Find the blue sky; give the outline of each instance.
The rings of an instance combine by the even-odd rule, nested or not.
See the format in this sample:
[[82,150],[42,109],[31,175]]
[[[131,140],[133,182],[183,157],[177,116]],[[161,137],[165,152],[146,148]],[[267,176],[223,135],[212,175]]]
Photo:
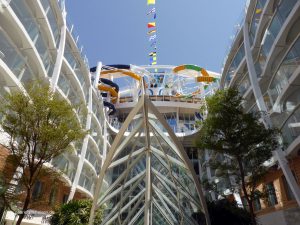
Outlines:
[[[157,17],[156,21],[157,27],[157,58],[158,64],[168,64],[172,65],[189,64],[195,64],[212,71],[220,72],[224,57],[230,43],[230,37],[233,33],[234,27],[240,20],[245,2],[244,0],[156,0],[156,5]],[[105,64],[131,64],[142,65],[149,64],[149,59],[148,54],[150,50],[147,32],[147,23],[152,21],[151,17],[146,15],[150,8],[145,0],[75,0],[66,0],[69,23],[72,23],[87,56],[91,67],[96,65],[97,61],[101,61]]]

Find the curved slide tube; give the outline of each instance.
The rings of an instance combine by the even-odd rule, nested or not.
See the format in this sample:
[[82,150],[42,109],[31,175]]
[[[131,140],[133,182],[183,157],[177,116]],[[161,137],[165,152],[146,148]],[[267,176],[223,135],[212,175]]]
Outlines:
[[[108,67],[110,67],[118,69],[123,69],[130,70],[130,65],[116,64],[114,65],[106,65],[102,67],[102,70],[104,70]],[[90,67],[90,72],[96,72],[96,68],[98,67],[92,67],[91,69]]]
[[110,92],[112,98],[112,103],[109,103],[109,102],[104,101],[104,106],[109,108],[112,111],[108,114],[111,115],[113,115],[116,111],[115,106],[112,104],[113,103],[116,103],[118,97],[119,87],[117,84],[108,79],[102,78],[100,78],[101,83],[104,83],[99,85],[98,84],[98,89],[104,92],[101,93],[103,97],[107,97],[107,93],[102,93],[105,92]]
[[179,71],[186,70],[192,70],[198,72],[199,72],[203,75],[201,76],[196,77],[196,81],[199,82],[213,82],[215,78],[209,75],[209,74],[205,69],[195,65],[182,65],[175,67],[173,70],[173,71],[176,75]]
[[196,118],[197,118],[201,121],[203,121],[203,115],[202,117],[201,113],[197,112],[195,114]]
[[104,84],[108,85],[116,89],[115,90],[118,94],[119,90],[119,86],[115,83],[112,81],[108,79],[102,78],[100,78],[100,81]]
[[118,93],[116,92],[114,88],[109,87],[105,85],[99,85],[98,88],[99,90],[107,92],[111,92],[110,93],[112,97],[112,103],[116,103],[118,97]]
[[114,70],[108,70],[102,71],[100,75],[112,74],[117,73],[121,73],[121,74],[129,76],[135,79],[140,81],[141,80],[141,76],[138,75],[133,72],[126,70],[120,69],[116,69]]
[[113,104],[106,101],[103,101],[105,107],[107,107],[111,110],[108,115],[110,116],[116,113],[116,110],[114,105]]
[[178,73],[179,71],[187,69],[192,70],[199,72],[202,72],[200,73],[204,76],[209,76],[208,72],[205,69],[195,65],[182,65],[175,67],[173,70],[174,73]]
[[112,67],[118,69],[123,69],[130,70],[130,65],[119,64],[115,64],[113,65],[104,65],[106,66],[102,67],[102,69],[106,69],[104,67]]

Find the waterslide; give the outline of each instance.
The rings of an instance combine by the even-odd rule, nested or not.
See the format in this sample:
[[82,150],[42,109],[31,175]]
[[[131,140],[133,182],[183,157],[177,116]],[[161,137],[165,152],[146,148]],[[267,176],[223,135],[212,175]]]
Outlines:
[[[119,77],[126,75],[124,76],[129,76],[139,81],[143,78],[130,70],[130,65],[127,65],[117,64],[115,65],[106,65],[102,67],[102,70],[100,74],[100,78],[101,84],[98,85],[98,89],[103,92],[101,92],[102,97],[107,97],[107,92],[109,92],[111,96],[111,102],[112,103],[104,101],[104,106],[109,108],[111,111],[108,115],[113,115],[116,111],[114,104],[117,102],[118,98],[119,90],[119,86],[108,78],[110,78],[110,76]],[[92,67],[94,68],[90,68],[90,72],[96,72],[96,67]]]
[[[191,76],[195,77],[197,82],[205,82],[209,83],[214,81],[214,77],[210,76],[210,75],[205,69],[195,65],[191,65],[187,64],[188,65],[181,65],[174,68],[173,71],[175,74],[179,74],[182,73],[187,74]],[[199,74],[200,72],[202,76],[199,76]]]
[[138,75],[131,71],[123,69],[114,69],[110,70],[107,70],[101,71],[100,76],[103,77],[107,77],[105,76],[110,74],[112,75],[125,76],[123,75],[129,76],[135,79],[135,80],[139,80],[139,81],[141,80],[141,76]]
[[98,87],[99,90],[102,91],[102,96],[105,97],[107,96],[107,93],[104,92],[109,92],[111,95],[112,99],[111,103],[106,101],[104,101],[104,106],[109,108],[111,110],[109,113],[109,115],[113,115],[116,111],[115,107],[112,103],[116,103],[117,101],[119,89],[119,86],[115,83],[108,79],[102,78],[100,78],[100,80],[102,84],[99,84]]

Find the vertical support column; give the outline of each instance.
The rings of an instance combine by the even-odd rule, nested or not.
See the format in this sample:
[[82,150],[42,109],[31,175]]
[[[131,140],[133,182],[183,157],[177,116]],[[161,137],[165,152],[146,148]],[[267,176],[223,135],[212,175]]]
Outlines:
[[95,78],[93,84],[93,85],[97,90],[98,88],[98,84],[100,79],[100,75],[102,67],[102,62],[98,62],[97,65],[96,71],[95,74]]
[[106,158],[107,150],[107,141],[108,143],[107,136],[107,122],[108,121],[104,120],[104,128],[103,126],[104,132],[103,137],[104,141],[103,150],[102,160],[101,167],[101,169]]
[[180,132],[179,121],[179,115],[180,111],[179,107],[177,107],[176,112],[176,120],[177,128],[176,132]]
[[150,149],[148,149],[146,155],[146,184],[145,201],[144,218],[144,225],[148,225],[150,224],[150,220],[151,212],[150,214],[151,200],[151,156]]
[[[72,184],[70,193],[68,199],[68,201],[71,201],[73,198],[75,194],[76,188],[78,184],[80,176],[83,166],[86,153],[88,146],[89,135],[86,135],[84,139],[81,151],[80,157],[77,168],[73,183]],[[86,130],[88,130],[91,128],[92,110],[92,87],[90,87],[89,89],[89,93],[88,112],[86,126]]]
[[[244,41],[245,53],[249,75],[250,80],[253,92],[256,99],[257,105],[259,109],[260,110],[264,112],[268,111],[264,101],[263,102],[263,97],[259,86],[252,56],[250,45],[248,29],[249,26],[247,21],[245,21],[243,31],[244,37]],[[288,164],[288,162],[283,152],[280,148],[277,148],[277,149],[273,151],[273,155],[277,159],[285,177],[294,195],[297,202],[298,206],[300,206],[300,189],[296,181]],[[273,127],[272,122],[269,117],[267,113],[265,113],[262,119],[266,127]]]
[[144,225],[149,225],[150,223],[151,216],[150,212],[151,196],[152,183],[151,180],[151,156],[150,135],[149,130],[148,111],[148,101],[150,101],[147,96],[145,92],[143,96],[144,100],[144,109],[143,107],[144,118],[145,130],[144,128],[145,135],[147,152],[146,155],[146,182],[145,180],[146,186],[145,199],[144,218]]
[[62,14],[63,20],[63,24],[61,28],[61,36],[58,50],[57,52],[57,56],[53,71],[51,81],[51,87],[53,91],[55,90],[57,85],[61,69],[62,65],[63,57],[64,57],[64,53],[66,38],[67,27],[66,22],[66,14],[67,14],[65,9],[64,2],[62,2],[63,6],[63,10]]

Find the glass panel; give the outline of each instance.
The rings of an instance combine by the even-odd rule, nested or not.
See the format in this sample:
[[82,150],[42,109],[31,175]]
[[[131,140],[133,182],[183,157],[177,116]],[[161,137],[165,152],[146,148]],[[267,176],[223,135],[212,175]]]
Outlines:
[[1,60],[5,61],[4,62],[14,74],[18,79],[22,81],[22,83],[25,83],[34,79],[35,79],[26,63],[26,59],[19,53],[16,47],[12,45],[2,30],[0,30],[0,54]]
[[263,11],[264,5],[265,7],[266,0],[258,0],[256,4],[256,7],[253,14],[252,19],[252,20],[249,31],[250,45],[252,46],[255,36],[258,25],[259,22]]
[[241,62],[245,55],[244,44],[242,43],[232,61],[230,65],[227,73],[225,77],[225,87],[227,87],[228,86]]
[[300,108],[298,108],[298,109],[294,111],[287,121],[285,123],[282,129],[281,128],[283,138],[286,145],[285,145],[286,147],[294,141],[300,134]]
[[276,193],[273,182],[271,182],[267,184],[266,187],[268,195],[268,202],[269,206],[273,206],[277,204],[278,204]]
[[80,64],[74,55],[70,45],[69,43],[66,43],[64,54],[64,56],[68,62],[70,66],[74,71],[74,74],[75,72],[77,78],[83,87],[85,83],[85,81],[83,73],[82,73]]
[[275,40],[283,25],[286,19],[289,15],[294,6],[297,2],[297,0],[281,0],[275,15],[273,18],[271,23],[269,27],[266,31],[263,38],[262,43],[262,50],[264,53],[264,55],[268,56]]
[[297,40],[289,51],[286,56],[283,60],[270,85],[268,92],[274,103],[283,89],[288,83],[288,81],[300,64],[300,38],[297,39]]
[[53,62],[52,57],[48,50],[44,40],[41,34],[38,23],[37,23],[35,18],[34,18],[25,2],[26,1],[18,0],[11,0],[10,5],[23,25],[35,46],[39,54],[45,69],[47,73],[47,76],[51,77],[52,75],[53,70],[54,66]]
[[248,72],[238,86],[239,92],[241,95],[242,97],[245,93],[249,88],[251,86],[250,81],[248,76]]

